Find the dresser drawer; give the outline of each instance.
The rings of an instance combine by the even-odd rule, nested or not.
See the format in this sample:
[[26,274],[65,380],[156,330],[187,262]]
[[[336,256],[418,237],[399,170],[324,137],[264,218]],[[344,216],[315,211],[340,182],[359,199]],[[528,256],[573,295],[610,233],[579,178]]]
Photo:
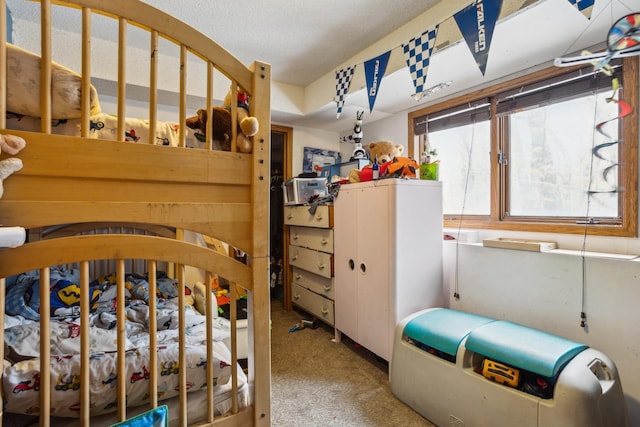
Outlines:
[[292,245],[289,245],[289,264],[319,275],[328,278],[333,277],[333,255],[326,253]]
[[323,277],[305,270],[294,267],[292,269],[292,281],[294,283],[332,300],[334,300],[334,279]]
[[313,215],[309,211],[309,206],[284,206],[284,221],[286,225],[296,225],[308,227],[331,228],[333,227],[333,205],[319,205]]
[[292,282],[292,302],[301,307],[319,319],[320,319],[333,326],[334,324],[334,305],[333,301],[326,298],[296,284]]
[[316,228],[293,226],[290,229],[290,244],[329,253],[333,253],[334,242],[333,235],[333,229]]

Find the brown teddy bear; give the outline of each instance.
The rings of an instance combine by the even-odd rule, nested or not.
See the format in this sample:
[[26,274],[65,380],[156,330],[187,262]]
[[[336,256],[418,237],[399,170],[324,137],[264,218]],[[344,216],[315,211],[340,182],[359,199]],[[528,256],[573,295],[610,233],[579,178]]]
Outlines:
[[[236,140],[236,145],[239,152],[246,153],[251,153],[252,149],[252,137],[259,131],[259,124],[257,118],[249,116],[248,95],[241,90],[238,90],[237,101],[238,126]],[[231,91],[229,91],[225,97],[224,103],[223,107],[217,106],[212,107],[213,121],[212,125],[213,129],[213,140],[218,142],[218,146],[223,150],[230,151],[232,134],[231,123]],[[189,128],[199,130],[204,134],[206,133],[207,110],[199,109],[196,116],[187,119],[186,123]]]
[[[400,156],[404,152],[404,148],[402,145],[393,143],[388,141],[380,141],[378,142],[371,142],[365,147],[369,154],[372,163],[375,158],[380,166],[396,157]],[[361,171],[357,169],[352,170],[349,175],[349,182],[352,183],[371,180],[372,178],[366,166],[364,169],[365,173],[361,180]]]

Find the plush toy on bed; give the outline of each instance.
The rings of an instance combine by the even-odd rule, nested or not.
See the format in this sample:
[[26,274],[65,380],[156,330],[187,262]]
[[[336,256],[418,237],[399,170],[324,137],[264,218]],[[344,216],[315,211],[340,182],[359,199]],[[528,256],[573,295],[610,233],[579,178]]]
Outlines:
[[[395,144],[389,141],[380,141],[378,142],[372,142],[367,145],[366,149],[369,153],[369,157],[372,162],[376,159],[382,170],[380,170],[380,176],[382,176],[384,171],[383,168],[384,163],[391,161],[395,157],[400,156],[404,151],[404,147],[399,144]],[[366,166],[361,170],[355,169],[350,172],[349,177],[349,182],[354,183],[368,181],[372,180],[372,173],[371,166]]]
[[[249,116],[248,95],[239,89],[237,98],[238,106],[237,110],[238,118],[237,122],[238,126],[236,140],[236,145],[239,152],[246,153],[251,153],[252,149],[252,137],[258,132],[259,126],[257,118]],[[218,142],[217,148],[227,151],[230,151],[232,134],[231,123],[231,90],[225,95],[224,106],[216,106],[212,107],[213,121],[213,140]],[[204,134],[206,133],[206,123],[208,115],[206,109],[199,109],[195,117],[187,118],[186,123],[189,128],[199,130]]]
[[[0,135],[0,151],[4,152],[11,155],[14,155],[24,148],[26,144],[25,140],[20,137],[12,135]],[[8,158],[0,161],[0,198],[3,194],[3,181],[13,173],[19,171],[23,166],[22,161],[17,158]]]

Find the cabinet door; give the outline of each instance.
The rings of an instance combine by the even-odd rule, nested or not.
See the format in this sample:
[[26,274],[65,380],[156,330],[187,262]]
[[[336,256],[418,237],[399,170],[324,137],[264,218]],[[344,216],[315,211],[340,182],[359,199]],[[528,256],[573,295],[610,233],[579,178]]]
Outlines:
[[351,188],[347,185],[341,188],[339,194],[334,203],[335,210],[334,235],[335,309],[335,325],[338,330],[346,334],[353,339],[357,341],[357,271],[356,267],[357,257],[357,236],[358,215],[357,208],[357,190]]
[[371,186],[359,191],[357,205],[357,235],[356,239],[357,243],[357,298],[358,302],[357,311],[357,342],[388,361],[390,356],[386,338],[388,333],[389,325],[389,289],[390,285],[389,266],[394,260],[389,259],[390,212],[390,204],[388,188],[384,186]]

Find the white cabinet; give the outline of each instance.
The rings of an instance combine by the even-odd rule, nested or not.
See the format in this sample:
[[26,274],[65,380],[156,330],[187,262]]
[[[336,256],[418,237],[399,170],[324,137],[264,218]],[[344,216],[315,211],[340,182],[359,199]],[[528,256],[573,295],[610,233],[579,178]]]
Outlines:
[[342,332],[356,342],[389,362],[391,357],[395,327],[405,316],[426,308],[442,306],[442,183],[438,181],[384,179],[380,180],[342,186],[334,203],[335,326],[337,339]]
[[290,239],[288,252],[289,256],[288,262],[292,269],[291,290],[292,302],[317,318],[329,324],[334,326],[334,272],[333,268],[334,234],[332,227],[333,223],[333,205],[320,205],[312,215],[309,211],[309,206],[304,206],[285,206],[285,224],[289,226]]

